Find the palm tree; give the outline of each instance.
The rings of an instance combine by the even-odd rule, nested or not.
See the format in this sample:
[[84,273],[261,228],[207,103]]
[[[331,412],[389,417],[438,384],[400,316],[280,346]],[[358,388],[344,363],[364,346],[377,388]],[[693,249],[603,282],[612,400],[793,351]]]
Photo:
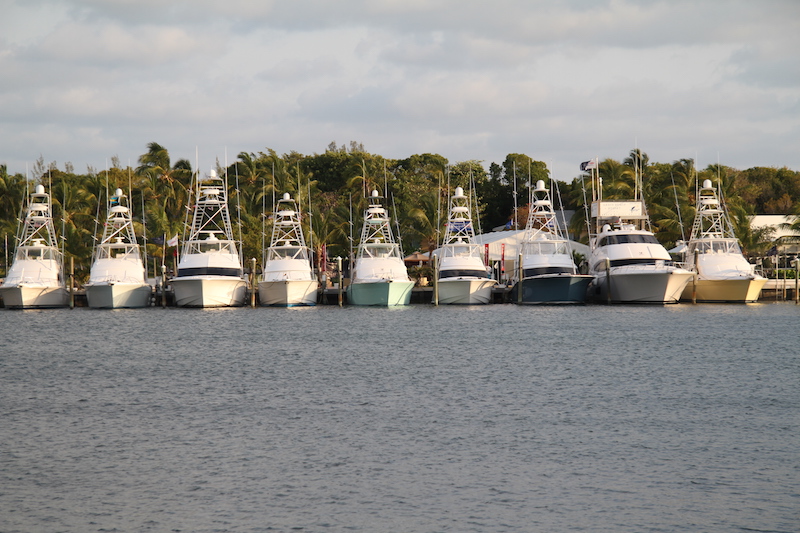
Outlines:
[[602,178],[603,198],[607,200],[622,199],[635,199],[635,173],[633,168],[612,159],[606,159],[599,163],[599,174]]
[[139,157],[139,166],[136,170],[137,174],[145,178],[144,184],[148,200],[158,202],[170,220],[184,220],[190,193],[192,174],[191,163],[185,159],[178,160],[175,164],[171,165],[168,151],[162,146],[152,141],[148,146],[148,152]]
[[6,164],[1,164],[0,169],[0,232],[8,235],[15,236],[17,229],[19,216],[27,194],[28,182],[24,175],[20,174],[8,175]]
[[75,260],[76,279],[81,280],[87,278],[91,264],[94,240],[98,222],[98,206],[103,197],[98,190],[98,183],[105,180],[92,173],[85,176],[79,176],[68,174],[55,170],[42,177],[42,183],[52,182],[51,195],[53,206],[53,216],[56,229],[64,245],[65,259],[72,256]]

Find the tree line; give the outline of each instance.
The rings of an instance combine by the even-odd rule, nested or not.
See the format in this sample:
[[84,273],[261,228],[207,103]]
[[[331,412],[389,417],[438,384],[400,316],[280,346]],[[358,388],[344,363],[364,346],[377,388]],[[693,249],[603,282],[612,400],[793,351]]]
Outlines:
[[[215,171],[228,177],[230,209],[234,220],[234,238],[241,239],[244,259],[259,258],[271,232],[270,219],[274,199],[287,192],[299,200],[307,237],[318,257],[324,243],[329,257],[346,257],[358,236],[366,197],[373,188],[384,194],[405,252],[434,250],[442,233],[450,191],[458,186],[474,191],[477,202],[476,226],[486,232],[498,227],[525,228],[530,183],[551,180],[545,163],[524,154],[508,154],[502,163],[491,163],[487,169],[477,160],[452,163],[439,154],[417,154],[404,159],[389,159],[366,151],[361,143],[338,145],[333,141],[323,153],[306,155],[294,151],[280,155],[270,149],[256,153],[241,152],[228,167],[217,161]],[[164,247],[163,238],[183,234],[187,211],[191,206],[193,173],[202,172],[185,159],[172,160],[166,147],[151,141],[135,167],[123,167],[115,156],[108,169],[77,174],[68,162],[62,170],[40,157],[29,174],[8,174],[6,166],[0,164],[0,234],[12,253],[23,204],[34,184],[42,183],[51,194],[56,228],[60,234],[66,256],[75,258],[77,280],[87,279],[93,246],[104,219],[108,191],[130,189],[136,235],[145,238],[150,272],[175,251]],[[751,255],[763,254],[771,245],[769,232],[751,229],[748,216],[755,214],[795,214],[794,228],[800,230],[800,172],[784,168],[756,167],[742,171],[719,164],[696,170],[693,159],[682,159],[668,163],[650,162],[647,154],[636,148],[621,161],[609,158],[598,162],[606,200],[632,198],[636,167],[641,169],[644,197],[656,237],[668,248],[688,236],[695,209],[695,182],[707,179],[721,183],[722,194],[745,252]],[[571,182],[556,182],[558,195],[565,210],[575,210],[569,229],[576,239],[587,242],[584,203],[590,197],[588,174],[577,174]]]

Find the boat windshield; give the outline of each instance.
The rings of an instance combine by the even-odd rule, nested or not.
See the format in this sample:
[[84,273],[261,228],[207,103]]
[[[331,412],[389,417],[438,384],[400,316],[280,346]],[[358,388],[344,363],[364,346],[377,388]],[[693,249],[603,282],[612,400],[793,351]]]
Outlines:
[[450,244],[442,246],[442,253],[443,257],[480,257],[480,253],[479,246],[475,244],[465,243],[459,243],[455,244]]
[[19,260],[56,260],[58,255],[58,251],[51,247],[30,247],[24,246],[17,249],[16,258]]
[[[693,248],[697,250],[701,254],[742,254],[741,249],[738,243],[735,239],[719,239],[721,240],[698,241]],[[694,251],[691,248],[690,253]]]
[[602,246],[620,244],[625,244],[634,243],[638,244],[642,243],[649,244],[659,244],[658,240],[653,235],[645,234],[620,234],[618,235],[609,235],[600,239],[598,246]]
[[399,257],[398,249],[396,245],[392,244],[384,244],[365,244],[363,247],[363,257],[382,258]]
[[298,259],[307,260],[308,258],[305,247],[293,246],[278,246],[269,248],[269,260],[288,259]]
[[565,242],[551,242],[544,241],[540,242],[524,243],[523,252],[526,255],[545,255],[568,254],[567,248]]
[[132,256],[137,259],[139,255],[137,246],[133,244],[116,244],[114,245],[102,245],[98,248],[97,255],[97,259],[119,258],[123,258],[128,256]]
[[219,253],[236,254],[237,252],[233,245],[233,241],[221,240],[206,240],[202,241],[194,241],[190,242],[190,253]]

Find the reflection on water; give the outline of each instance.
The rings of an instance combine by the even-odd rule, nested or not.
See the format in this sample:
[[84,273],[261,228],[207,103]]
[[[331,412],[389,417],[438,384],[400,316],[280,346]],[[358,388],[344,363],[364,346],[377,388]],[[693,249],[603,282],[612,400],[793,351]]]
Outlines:
[[797,446],[800,372],[795,347],[800,308],[790,303],[753,305],[532,307],[524,306],[366,308],[73,310],[0,312],[2,351],[0,355],[0,530],[5,531],[699,531],[794,531],[799,528]]

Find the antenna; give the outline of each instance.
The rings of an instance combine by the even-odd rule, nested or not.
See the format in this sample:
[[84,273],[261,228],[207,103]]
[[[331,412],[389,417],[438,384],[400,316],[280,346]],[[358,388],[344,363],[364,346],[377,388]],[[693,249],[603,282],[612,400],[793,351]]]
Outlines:
[[[349,269],[352,273],[353,259],[353,220],[352,197],[352,192],[348,195],[349,197]],[[340,284],[342,281],[340,279]]]
[[[682,240],[686,241],[685,234],[684,225],[682,219],[680,207],[677,192],[674,177],[672,170],[671,169],[670,173],[675,200],[676,208],[679,224],[681,231],[681,236]],[[696,177],[696,187],[697,185],[697,175],[695,171]]]
[[[441,213],[441,192],[443,177],[444,173],[440,173],[438,177],[437,200],[436,227],[435,232],[436,246],[438,247],[440,244]],[[448,181],[449,179],[449,166],[445,166],[445,171],[448,175]],[[429,261],[432,261],[433,257],[429,257]]]
[[[244,264],[243,253],[242,223],[241,220],[241,197],[238,170],[238,163],[235,167],[235,180],[237,204],[237,221],[239,237],[238,241],[239,255],[239,262],[242,269]],[[228,172],[227,147],[226,146],[224,151],[225,163],[225,186],[227,191]]]
[[311,257],[312,267],[313,269],[313,258],[314,252],[313,239],[314,235],[313,224],[313,215],[311,199],[311,193],[310,176],[307,182],[308,211],[309,221],[309,249]]
[[516,166],[516,162],[514,159],[513,164],[513,181],[514,179],[513,188],[513,194],[514,208],[513,212],[514,228],[516,230],[518,229],[517,224],[517,212],[518,208],[517,203],[517,189]]

